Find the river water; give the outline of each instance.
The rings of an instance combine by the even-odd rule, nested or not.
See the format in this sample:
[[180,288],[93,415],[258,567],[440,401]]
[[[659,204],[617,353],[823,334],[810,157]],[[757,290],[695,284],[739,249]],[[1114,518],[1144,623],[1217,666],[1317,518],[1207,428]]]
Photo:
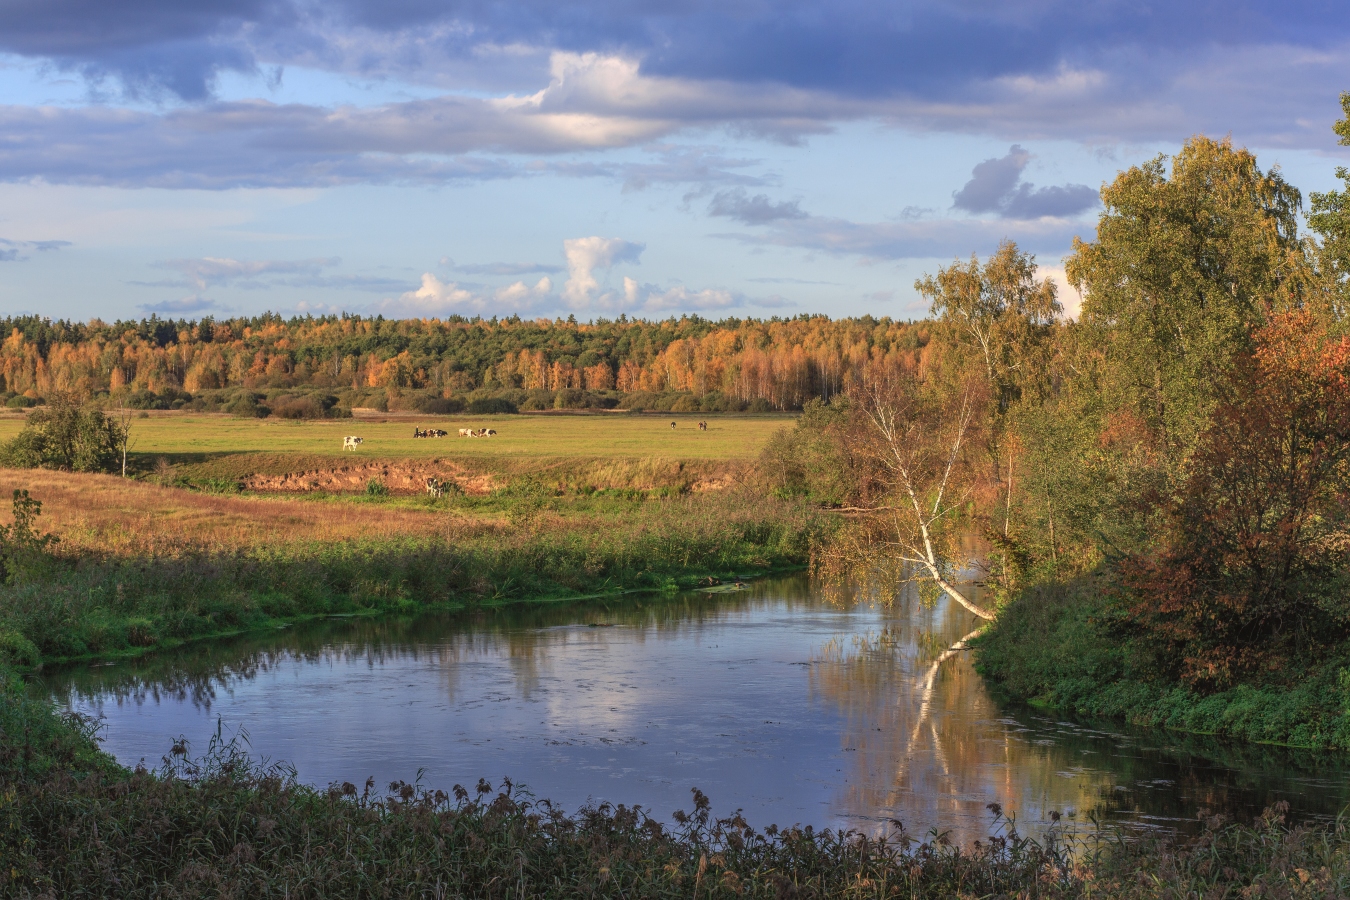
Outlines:
[[898,820],[916,837],[938,829],[960,843],[982,838],[991,830],[990,802],[1016,815],[1019,829],[1037,834],[1056,810],[1082,825],[1094,819],[1133,827],[1188,826],[1202,808],[1245,819],[1281,798],[1301,817],[1334,816],[1350,799],[1350,769],[1336,757],[1086,722],[997,702],[964,652],[933,668],[943,649],[979,624],[956,604],[840,605],[824,601],[804,576],[760,582],[736,594],[699,593],[379,619],[337,619],[162,653],[136,661],[51,671],[34,688],[104,722],[104,746],[124,764],[156,766],[179,735],[200,753],[214,733],[245,734],[254,755],[289,762],[308,783],[414,780],[440,788],[508,777],[571,811],[589,802],[640,804],[661,819],[690,806],[691,787],[710,795],[716,815],[742,808],[751,823],[887,830]]

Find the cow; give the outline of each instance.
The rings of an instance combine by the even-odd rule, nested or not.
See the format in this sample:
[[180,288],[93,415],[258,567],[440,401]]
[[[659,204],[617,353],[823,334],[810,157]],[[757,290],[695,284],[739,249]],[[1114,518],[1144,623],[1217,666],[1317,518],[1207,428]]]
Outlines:
[[429,432],[432,437],[439,438],[444,437],[448,435],[446,431],[439,429],[434,429]]
[[472,437],[473,435],[472,429],[466,428],[461,428],[457,431],[460,437]]
[[678,424],[674,421],[673,420],[670,424],[671,429],[676,429],[677,425]]
[[699,421],[698,426],[699,430],[704,431],[708,431],[708,424],[704,421]]
[[433,476],[426,479],[426,486],[428,494],[434,498],[439,498],[443,496],[446,484]]
[[426,434],[415,426],[414,433],[414,439],[422,438],[426,436]]
[[358,445],[363,444],[363,439],[358,436],[345,436],[343,446],[344,451],[350,449],[356,452]]
[[494,436],[498,433],[493,429],[488,428],[484,433],[485,436]]

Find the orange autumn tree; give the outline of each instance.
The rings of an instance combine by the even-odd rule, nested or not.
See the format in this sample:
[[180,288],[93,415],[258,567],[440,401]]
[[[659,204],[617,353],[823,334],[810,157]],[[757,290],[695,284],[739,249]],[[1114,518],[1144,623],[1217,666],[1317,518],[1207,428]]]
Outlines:
[[1254,333],[1254,351],[1241,356],[1189,463],[1181,490],[1165,502],[1164,528],[1157,552],[1130,555],[1117,564],[1120,579],[1114,599],[1115,628],[1135,638],[1155,659],[1160,669],[1200,689],[1222,689],[1263,671],[1271,672],[1344,638],[1350,631],[1350,603],[1346,600],[1344,577],[1350,543],[1350,338],[1335,338],[1305,310],[1274,315]]

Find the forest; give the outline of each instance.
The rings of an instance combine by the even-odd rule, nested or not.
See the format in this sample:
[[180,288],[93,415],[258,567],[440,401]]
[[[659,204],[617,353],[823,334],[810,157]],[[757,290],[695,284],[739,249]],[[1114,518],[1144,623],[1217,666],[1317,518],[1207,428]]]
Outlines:
[[[31,405],[57,391],[83,398],[117,398],[140,408],[228,408],[245,415],[278,406],[321,414],[337,405],[456,413],[473,399],[500,398],[526,409],[632,406],[680,411],[799,409],[810,398],[828,398],[846,389],[865,363],[922,347],[928,337],[924,326],[868,317],[833,321],[823,316],[713,322],[694,316],[655,322],[625,318],[598,321],[497,319],[391,320],[350,315],[285,319],[271,313],[253,318],[74,323],[30,317],[0,318],[0,398],[14,406]],[[334,399],[316,405],[296,401],[315,395]]]

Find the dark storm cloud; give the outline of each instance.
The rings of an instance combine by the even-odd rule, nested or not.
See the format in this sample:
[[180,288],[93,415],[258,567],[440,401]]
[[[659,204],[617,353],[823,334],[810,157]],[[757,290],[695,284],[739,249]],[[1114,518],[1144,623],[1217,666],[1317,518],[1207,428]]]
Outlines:
[[974,166],[971,179],[958,191],[953,194],[953,207],[971,213],[996,213],[1006,218],[1023,219],[1072,216],[1095,207],[1098,202],[1098,192],[1089,186],[1078,184],[1037,188],[1021,180],[1021,176],[1032,155],[1018,145],[1013,145],[1004,157],[986,160]]

